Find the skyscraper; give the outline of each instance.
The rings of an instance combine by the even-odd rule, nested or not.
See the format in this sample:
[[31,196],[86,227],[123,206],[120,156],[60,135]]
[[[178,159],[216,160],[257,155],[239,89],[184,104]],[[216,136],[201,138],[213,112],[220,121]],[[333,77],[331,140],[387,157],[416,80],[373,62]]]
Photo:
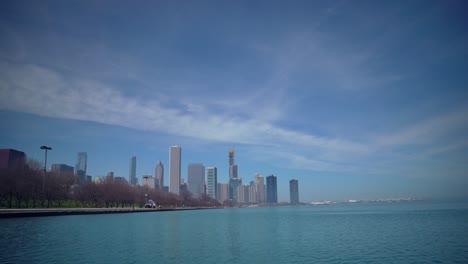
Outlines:
[[87,153],[85,152],[78,152],[77,157],[77,162],[75,168],[75,173],[79,178],[81,183],[85,183],[86,182],[87,158]]
[[229,178],[236,178],[238,177],[237,172],[237,165],[235,165],[234,160],[234,151],[235,150],[231,149],[228,151],[229,163]]
[[181,166],[181,147],[177,146],[171,146],[169,150],[169,192],[173,193],[178,195],[180,192],[180,188]]
[[74,172],[74,167],[66,165],[67,164],[52,164],[51,167],[51,171],[53,172],[62,173],[66,173],[73,174]]
[[204,189],[205,181],[204,182],[205,170],[203,164],[199,163],[189,163],[187,173],[188,189],[192,194],[194,198],[201,198],[204,193]]
[[299,197],[298,184],[298,180],[294,179],[293,179],[289,181],[290,189],[290,204],[299,204]]
[[229,199],[233,200],[231,201],[236,201],[238,200],[237,193],[237,188],[242,185],[242,179],[240,178],[233,178],[229,180]]
[[216,197],[219,202],[223,203],[224,201],[229,199],[229,184],[227,183],[218,183],[217,186],[217,197]]
[[212,198],[217,198],[216,194],[217,192],[217,168],[215,167],[208,167],[206,168],[207,186],[207,195]]
[[129,173],[129,181],[130,185],[136,185],[136,156],[132,156],[130,160]]
[[249,198],[250,191],[250,187],[248,184],[244,184],[237,187],[236,192],[237,190],[237,202],[240,203],[249,203],[250,201],[250,196]]
[[254,180],[255,192],[256,198],[256,202],[260,203],[264,203],[265,201],[265,188],[264,177],[257,173]]
[[235,150],[231,149],[228,151],[229,163],[229,199],[236,201],[237,199],[237,187],[241,185],[242,185],[242,179],[238,179],[238,168],[234,161],[234,151]]
[[274,176],[274,175],[270,175],[266,177],[267,187],[267,195],[266,202],[269,203],[277,203],[277,177]]
[[159,161],[156,166],[155,170],[156,188],[160,190],[163,190],[164,184],[164,169],[163,165],[161,161]]

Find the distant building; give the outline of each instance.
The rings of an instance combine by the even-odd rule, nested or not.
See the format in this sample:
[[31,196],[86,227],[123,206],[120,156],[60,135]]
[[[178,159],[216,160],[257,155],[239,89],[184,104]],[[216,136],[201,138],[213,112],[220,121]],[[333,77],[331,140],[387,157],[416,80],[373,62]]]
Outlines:
[[181,147],[177,146],[171,146],[169,150],[169,190],[170,192],[178,195],[180,192],[181,164]]
[[256,203],[258,202],[256,193],[256,189],[255,182],[253,181],[251,181],[249,187],[249,203]]
[[155,189],[155,178],[152,177],[152,175],[143,175],[142,180],[142,185],[145,190],[154,189]]
[[265,201],[265,188],[264,177],[257,173],[254,180],[254,184],[256,200],[257,203],[264,203]]
[[0,170],[7,170],[11,171],[19,169],[23,169],[26,163],[26,155],[24,152],[13,149],[0,149]]
[[289,181],[290,193],[290,204],[299,204],[299,195],[298,184],[298,180],[294,179],[293,179]]
[[193,194],[191,195],[195,198],[201,198],[204,194],[204,190],[205,180],[204,182],[205,174],[205,169],[202,163],[190,163],[188,166],[187,172],[188,190]]
[[238,166],[236,165],[232,165],[228,168],[230,169],[229,171],[229,175],[233,177],[229,177],[231,178],[238,178]]
[[162,190],[164,186],[164,167],[161,161],[160,161],[156,164],[155,173],[156,185],[156,189]]
[[128,183],[129,181],[130,185],[136,185],[136,156],[132,156],[134,157],[131,157],[129,167],[129,178]]
[[267,193],[266,202],[269,203],[277,203],[277,177],[274,176],[274,175],[270,175],[266,177],[267,187]]
[[86,181],[88,182],[92,182],[92,176],[91,175],[87,175],[86,177]]
[[217,199],[216,192],[217,194],[217,168],[215,167],[207,167],[206,170],[206,176],[207,180],[206,187],[207,185],[206,191],[207,195],[212,198]]
[[217,183],[217,192],[216,199],[222,203],[222,202],[229,199],[229,184],[227,183]]
[[122,184],[127,185],[129,184],[128,180],[124,177],[116,176],[118,177],[114,177],[114,182],[118,184]]
[[231,178],[229,181],[229,199],[230,199],[237,202],[237,188],[242,185],[242,179],[240,178]]
[[235,150],[231,149],[228,151],[229,165],[229,198],[233,201],[237,201],[238,191],[237,193],[237,189],[241,184],[242,186],[242,181],[243,180],[238,177],[238,167],[235,163],[234,158],[234,151]]
[[162,191],[167,193],[168,191],[169,193],[169,186],[164,186],[162,189]]
[[179,192],[183,192],[188,191],[187,183],[184,182],[180,184],[179,188]]
[[248,184],[244,184],[237,187],[237,202],[240,203],[250,203],[250,196],[249,198],[250,191],[250,187]]
[[79,178],[80,182],[84,183],[87,179],[86,175],[87,165],[87,153],[85,152],[78,152],[77,157],[77,162],[75,168],[75,173]]
[[64,164],[52,164],[51,167],[51,171],[54,172],[62,174],[65,173],[73,174],[74,172],[74,168],[75,167]]
[[115,172],[112,171],[108,172],[105,179],[107,180],[105,181],[111,181],[111,183],[114,179],[114,173]]

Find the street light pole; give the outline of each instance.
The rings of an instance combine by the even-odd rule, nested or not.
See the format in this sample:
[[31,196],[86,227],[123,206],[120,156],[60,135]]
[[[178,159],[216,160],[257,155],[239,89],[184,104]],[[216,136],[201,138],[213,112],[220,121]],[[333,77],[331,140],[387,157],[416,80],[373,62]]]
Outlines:
[[47,160],[47,151],[52,149],[52,148],[44,145],[39,148],[45,150],[45,158],[44,167],[43,184],[42,189],[45,190],[45,180],[46,176]]

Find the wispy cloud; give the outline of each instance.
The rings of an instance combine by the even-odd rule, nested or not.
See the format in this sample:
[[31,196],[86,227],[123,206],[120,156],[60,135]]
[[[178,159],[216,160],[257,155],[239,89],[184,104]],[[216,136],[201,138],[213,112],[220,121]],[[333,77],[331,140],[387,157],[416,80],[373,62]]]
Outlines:
[[[2,109],[26,112],[50,117],[92,121],[107,124],[166,133],[170,135],[195,138],[204,141],[248,144],[253,148],[252,156],[261,153],[272,159],[282,159],[287,161],[283,166],[297,169],[335,171],[363,171],[359,167],[366,159],[377,153],[384,156],[399,147],[418,142],[427,145],[451,131],[466,128],[468,122],[465,111],[453,113],[421,122],[393,134],[379,136],[364,142],[356,142],[343,139],[312,135],[277,126],[264,120],[212,112],[202,105],[186,102],[180,102],[181,108],[163,106],[158,100],[126,96],[111,86],[93,80],[69,77],[56,71],[41,66],[29,64],[18,64],[2,61],[0,65],[1,94],[0,105]],[[457,147],[452,145],[445,148],[441,145],[441,149],[449,150]],[[374,166],[367,164],[365,171],[371,171]],[[395,157],[391,155],[386,155],[388,159]]]

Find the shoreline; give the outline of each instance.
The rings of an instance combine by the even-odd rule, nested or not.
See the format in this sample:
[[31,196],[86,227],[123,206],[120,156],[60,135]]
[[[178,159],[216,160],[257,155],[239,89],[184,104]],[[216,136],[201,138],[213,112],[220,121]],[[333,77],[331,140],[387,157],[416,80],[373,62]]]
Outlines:
[[17,209],[0,209],[0,218],[8,218],[31,217],[58,216],[73,215],[82,215],[105,214],[112,214],[133,213],[156,212],[180,211],[189,210],[216,209],[223,208],[221,207],[190,207],[188,208],[39,208]]

